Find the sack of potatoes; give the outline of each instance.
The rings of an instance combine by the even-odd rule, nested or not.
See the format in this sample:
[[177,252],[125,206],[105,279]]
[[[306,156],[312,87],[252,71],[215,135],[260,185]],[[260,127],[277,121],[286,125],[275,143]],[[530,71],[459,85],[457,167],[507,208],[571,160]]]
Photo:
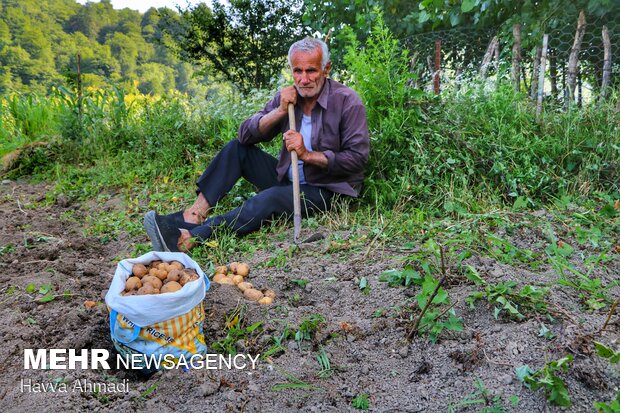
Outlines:
[[244,297],[252,301],[267,305],[272,304],[276,296],[274,291],[270,289],[260,290],[255,288],[247,279],[250,272],[250,266],[246,263],[233,262],[227,265],[216,266],[212,281],[222,285],[234,285],[243,293]]
[[107,305],[142,326],[170,318],[191,310],[203,300],[206,292],[209,288],[210,282],[198,264],[187,255],[179,252],[157,252],[153,251],[136,258],[120,261],[105,299]]

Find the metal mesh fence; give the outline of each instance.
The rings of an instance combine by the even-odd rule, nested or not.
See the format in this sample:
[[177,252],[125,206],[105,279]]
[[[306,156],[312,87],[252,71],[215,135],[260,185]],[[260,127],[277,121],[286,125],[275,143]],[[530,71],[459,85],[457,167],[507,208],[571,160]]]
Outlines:
[[[463,83],[481,78],[494,79],[511,79],[514,38],[512,33],[501,33],[499,28],[480,30],[470,28],[430,32],[413,35],[401,40],[401,44],[411,51],[411,70],[418,74],[417,86],[433,90],[434,77],[438,76],[441,90],[461,87]],[[580,48],[576,77],[577,83],[573,98],[579,104],[594,100],[599,95],[603,79],[604,55],[603,27],[607,28],[610,42],[611,70],[610,88],[617,87],[620,83],[620,15],[603,18],[586,17],[586,23]],[[544,31],[548,36],[544,89],[545,98],[565,102],[568,95],[567,81],[569,59],[576,34],[578,16],[575,15],[572,24]],[[542,48],[542,28],[537,28],[536,34],[525,30],[521,33],[520,89],[534,95],[538,85],[537,47]],[[435,64],[437,48],[441,50],[439,72]],[[493,41],[496,36],[497,48],[493,48]]]

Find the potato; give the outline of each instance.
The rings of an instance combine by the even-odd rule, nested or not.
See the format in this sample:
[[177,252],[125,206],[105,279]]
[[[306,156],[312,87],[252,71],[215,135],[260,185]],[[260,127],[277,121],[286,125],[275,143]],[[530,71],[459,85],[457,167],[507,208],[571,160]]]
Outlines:
[[154,276],[148,275],[150,276],[146,276],[140,281],[142,281],[142,285],[149,284],[154,288],[159,290],[162,286],[162,281],[158,278]]
[[133,276],[135,277],[129,277],[126,282],[125,287],[125,291],[130,291],[135,289],[139,289],[142,285],[140,278]]
[[232,276],[224,276],[224,277],[220,279],[219,284],[223,285],[224,284],[231,285],[235,285],[234,281]]
[[185,268],[183,264],[181,262],[177,261],[172,261],[169,266],[169,271],[170,271],[174,269],[181,271],[182,270]]
[[161,288],[161,293],[172,293],[180,290],[182,287],[179,283],[174,281],[171,281],[167,283]]
[[249,273],[250,269],[248,264],[246,263],[239,263],[236,268],[236,269],[235,273],[244,277],[246,277]]
[[157,266],[161,263],[163,262],[160,260],[155,260],[150,263],[149,268],[157,268]]
[[244,290],[244,296],[250,300],[255,301],[261,300],[260,299],[264,296],[262,292],[258,290],[251,288]]
[[239,264],[238,262],[231,262],[229,266],[230,271],[234,274],[237,274],[237,268]]
[[273,303],[273,298],[266,296],[257,301],[259,304],[268,305]]
[[90,309],[91,309],[97,305],[98,304],[94,301],[90,300],[85,300],[83,304],[85,308]]
[[243,276],[239,275],[234,275],[232,278],[234,284],[237,285],[242,282],[244,281],[244,280]]
[[159,269],[157,268],[150,268],[148,272],[148,275],[153,276],[155,276],[156,277],[159,272]]
[[169,272],[164,269],[157,269],[154,275],[158,278],[163,281],[164,280],[167,278],[168,273]]
[[272,289],[268,289],[263,292],[265,296],[271,298],[272,300],[276,298],[276,296],[275,291],[271,290]]
[[251,283],[247,282],[242,282],[238,284],[237,283],[237,287],[242,291],[240,292],[244,292],[245,290],[253,288],[253,286]]
[[140,278],[141,278],[147,274],[148,272],[147,267],[142,264],[134,264],[133,268],[132,269],[132,274],[137,277]]
[[158,264],[156,268],[160,270],[165,270],[167,273],[169,266],[169,264],[165,262],[162,262]]
[[226,275],[222,273],[217,273],[213,276],[212,281],[216,283],[220,283],[220,281],[224,278],[226,278]]
[[168,273],[168,274],[164,283],[167,283],[173,281],[178,282],[180,278],[180,270],[176,269],[171,269]]
[[227,274],[228,270],[227,266],[223,265],[224,266],[219,266],[215,268],[215,274]]
[[[156,294],[156,290],[153,286],[152,284],[146,283],[138,290],[137,295],[147,295]],[[158,288],[157,290],[157,294],[159,292]]]

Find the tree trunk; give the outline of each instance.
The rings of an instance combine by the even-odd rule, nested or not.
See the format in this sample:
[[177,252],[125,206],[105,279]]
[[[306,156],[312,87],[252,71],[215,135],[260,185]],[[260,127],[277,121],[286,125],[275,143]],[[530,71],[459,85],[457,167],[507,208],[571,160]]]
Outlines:
[[611,75],[611,44],[610,40],[607,26],[603,26],[602,32],[604,51],[604,56],[603,71],[601,87],[601,97],[604,98],[607,96],[610,83]]
[[536,118],[539,119],[542,109],[542,104],[544,93],[544,86],[546,63],[547,50],[548,40],[548,34],[544,34],[543,39],[543,43],[540,64],[539,74],[537,102],[536,113]]
[[491,40],[484,55],[480,70],[480,75],[481,79],[485,79],[487,76],[489,66],[492,58],[493,58],[495,49],[499,41],[497,36],[494,36]]
[[577,69],[579,62],[579,54],[585,30],[585,15],[582,10],[579,15],[574,42],[569,57],[567,82],[567,102],[574,102],[575,98],[575,93],[577,73]]
[[514,40],[512,52],[512,82],[514,87],[516,91],[520,91],[520,74],[521,52],[521,25],[517,23],[513,25],[513,32]]
[[541,59],[542,49],[539,45],[536,48],[536,52],[533,64],[531,79],[531,83],[530,96],[532,100],[536,100],[537,90],[537,83],[539,67]]

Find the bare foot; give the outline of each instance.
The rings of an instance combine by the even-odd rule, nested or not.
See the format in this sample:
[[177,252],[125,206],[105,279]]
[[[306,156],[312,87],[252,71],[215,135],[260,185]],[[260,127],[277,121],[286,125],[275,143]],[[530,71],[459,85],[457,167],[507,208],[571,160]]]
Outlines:
[[187,252],[195,246],[195,244],[192,240],[192,236],[190,232],[186,229],[179,229],[181,233],[177,243],[177,246],[181,252]]
[[202,224],[208,215],[209,210],[210,206],[208,202],[205,198],[201,192],[197,198],[193,205],[188,209],[183,212],[184,221],[196,224]]

